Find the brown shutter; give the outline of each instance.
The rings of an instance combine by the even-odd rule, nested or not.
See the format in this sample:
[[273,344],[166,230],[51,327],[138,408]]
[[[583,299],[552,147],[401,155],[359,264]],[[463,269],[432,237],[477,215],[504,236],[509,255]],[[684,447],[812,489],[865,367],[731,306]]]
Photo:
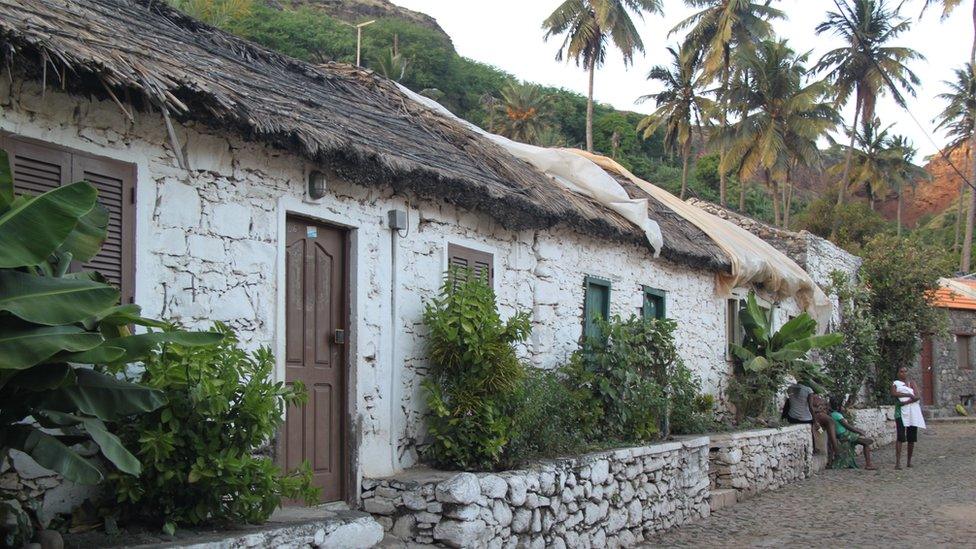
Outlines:
[[100,203],[109,211],[110,217],[107,238],[99,254],[85,267],[99,272],[120,288],[122,303],[132,303],[134,296],[134,270],[135,212],[134,203],[135,169],[133,165],[75,152],[59,147],[25,139],[0,135],[0,145],[10,156],[15,189],[18,194],[36,195],[75,181],[86,180],[97,188]]
[[487,277],[489,287],[493,287],[493,257],[491,253],[481,251],[454,244],[448,244],[449,267],[457,267],[470,269],[479,278]]
[[73,157],[72,179],[76,181],[86,180],[98,190],[99,202],[109,211],[109,222],[106,241],[99,252],[85,267],[99,272],[121,290],[123,303],[134,302],[134,187],[135,171],[133,165],[76,154]]

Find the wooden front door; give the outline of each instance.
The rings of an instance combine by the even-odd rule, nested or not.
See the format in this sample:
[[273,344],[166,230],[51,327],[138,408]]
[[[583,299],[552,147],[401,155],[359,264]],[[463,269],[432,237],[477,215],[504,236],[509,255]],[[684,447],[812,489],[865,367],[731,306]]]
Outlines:
[[311,465],[315,484],[322,488],[322,501],[335,501],[345,498],[345,423],[346,377],[347,297],[346,235],[344,231],[300,218],[288,218],[286,225],[286,347],[285,351],[286,383],[302,382],[308,393],[308,403],[288,409],[281,451],[283,464],[288,469],[299,467],[305,460]]
[[934,384],[933,365],[934,361],[933,344],[933,339],[929,336],[923,336],[922,341],[921,361],[922,387],[922,402],[925,406],[934,404]]

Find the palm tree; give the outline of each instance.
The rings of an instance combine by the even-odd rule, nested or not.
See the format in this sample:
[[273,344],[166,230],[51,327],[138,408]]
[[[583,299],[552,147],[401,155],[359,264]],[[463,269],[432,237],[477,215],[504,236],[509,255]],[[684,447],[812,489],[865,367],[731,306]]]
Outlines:
[[[937,96],[946,102],[946,106],[936,119],[938,123],[937,128],[946,130],[951,142],[946,148],[950,150],[963,144],[968,140],[971,142],[970,153],[976,159],[976,76],[974,72],[976,64],[969,62],[964,68],[955,70],[955,80],[945,82],[950,91]],[[971,252],[973,241],[973,221],[976,216],[976,192],[970,191],[971,196],[960,262],[960,272],[968,273],[971,266]],[[970,183],[976,182],[976,163],[974,163],[970,178]]]
[[538,85],[522,84],[511,81],[501,91],[501,100],[487,96],[484,102],[488,112],[487,122],[488,130],[517,141],[533,144],[538,144],[544,131],[548,126],[549,108],[549,98]]
[[874,210],[876,199],[885,196],[889,190],[888,175],[892,161],[891,152],[888,147],[890,139],[889,132],[892,125],[882,128],[879,119],[875,118],[870,122],[863,125],[862,131],[857,132],[854,149],[847,151],[852,158],[847,186],[863,187],[872,210]]
[[[717,92],[721,104],[719,110],[719,124],[723,130],[728,124],[728,103],[726,96],[732,77],[732,52],[737,49],[751,49],[753,45],[772,35],[771,20],[785,17],[783,12],[770,6],[770,0],[761,1],[743,0],[685,0],[685,5],[701,9],[672,28],[671,33],[689,29],[682,49],[701,55],[706,78],[721,82]],[[721,170],[719,188],[721,205],[725,206],[727,202],[727,173]],[[724,160],[726,149],[719,147],[720,165]],[[740,195],[740,210],[744,208],[744,194]]]
[[914,189],[919,180],[930,178],[930,174],[922,167],[913,163],[917,150],[905,136],[895,135],[889,141],[888,146],[890,153],[890,164],[887,176],[890,185],[896,193],[897,199],[896,219],[898,236],[901,236],[902,228],[903,193],[906,187],[910,186]]
[[543,23],[546,41],[553,36],[565,34],[565,38],[556,56],[556,60],[573,59],[578,65],[582,64],[589,73],[586,121],[586,150],[593,152],[593,94],[595,70],[605,61],[607,40],[611,41],[623,54],[625,65],[630,64],[635,53],[644,51],[643,43],[631,17],[631,10],[641,18],[644,12],[662,13],[662,0],[564,0]]
[[[848,181],[857,130],[858,120],[873,121],[877,97],[888,91],[899,105],[906,106],[900,91],[915,95],[914,86],[921,84],[918,78],[907,66],[908,61],[924,59],[922,55],[910,48],[886,45],[910,28],[911,22],[899,16],[899,7],[889,10],[884,0],[842,0],[840,11],[829,11],[826,20],[816,27],[817,34],[829,32],[842,38],[847,45],[825,53],[816,66],[814,71],[829,71],[827,77],[835,89],[837,106],[843,105],[854,95],[855,113],[841,181]],[[837,204],[843,204],[847,185],[841,184]]]
[[670,66],[656,66],[651,69],[647,78],[661,82],[664,87],[662,91],[640,97],[637,102],[653,99],[657,107],[656,111],[642,119],[637,126],[638,131],[642,131],[645,139],[649,138],[660,128],[664,127],[664,145],[668,150],[682,154],[682,175],[680,197],[683,201],[686,197],[689,162],[695,130],[699,130],[706,113],[711,112],[713,105],[711,100],[701,95],[700,57],[695,54],[683,55],[672,46],[667,49],[673,59]]
[[820,153],[816,141],[837,124],[838,116],[829,99],[825,82],[805,83],[807,54],[797,56],[784,40],[764,40],[751,51],[737,51],[736,61],[740,74],[728,92],[729,99],[740,115],[739,121],[718,133],[718,138],[727,151],[724,165],[720,164],[720,170],[728,171],[734,168],[742,182],[758,174],[762,176],[772,195],[774,210],[774,222],[779,225],[788,218],[780,215],[781,187],[790,185],[790,175],[797,165],[813,165],[819,163]]

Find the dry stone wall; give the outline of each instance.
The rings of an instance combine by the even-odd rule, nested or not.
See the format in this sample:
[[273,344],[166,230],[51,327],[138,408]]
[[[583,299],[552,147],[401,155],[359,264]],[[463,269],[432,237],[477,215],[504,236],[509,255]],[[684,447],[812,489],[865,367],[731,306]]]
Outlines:
[[867,437],[873,439],[874,443],[872,447],[876,448],[890,444],[895,441],[894,406],[883,406],[881,407],[854,409],[849,410],[852,422],[854,426],[864,431]]
[[812,473],[813,442],[809,425],[803,424],[777,428],[754,430],[711,435],[709,466],[710,489],[735,489],[740,499],[778,488],[790,483],[809,477]]
[[363,487],[363,508],[373,514],[393,536],[407,543],[441,544],[453,547],[512,547],[553,548],[631,547],[656,532],[709,516],[708,437],[695,437],[656,445],[624,449],[538,463],[525,470],[490,473],[452,473],[421,469],[411,470],[390,478],[364,480]]

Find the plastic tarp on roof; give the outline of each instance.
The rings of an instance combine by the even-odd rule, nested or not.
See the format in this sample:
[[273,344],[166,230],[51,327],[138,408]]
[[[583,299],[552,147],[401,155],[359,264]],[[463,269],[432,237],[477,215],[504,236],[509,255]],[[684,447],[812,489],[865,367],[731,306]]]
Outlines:
[[512,155],[531,164],[564,187],[578,194],[589,197],[620,215],[641,229],[654,251],[655,257],[659,255],[663,244],[663,236],[657,223],[648,217],[648,203],[646,199],[632,199],[624,188],[597,164],[566,149],[545,148],[518,142],[488,132],[456,116],[438,103],[400,86],[401,90],[412,99],[443,115],[455,120],[495,143]]
[[717,273],[717,292],[721,295],[728,295],[733,288],[758,284],[776,295],[778,299],[794,296],[803,308],[809,312],[821,325],[825,325],[831,311],[831,303],[826,295],[806,272],[790,258],[762,239],[740,227],[681,200],[672,194],[635,176],[612,159],[578,150],[572,152],[590,160],[605,170],[619,174],[627,178],[644,191],[702,230],[729,256],[732,268],[730,273]]

